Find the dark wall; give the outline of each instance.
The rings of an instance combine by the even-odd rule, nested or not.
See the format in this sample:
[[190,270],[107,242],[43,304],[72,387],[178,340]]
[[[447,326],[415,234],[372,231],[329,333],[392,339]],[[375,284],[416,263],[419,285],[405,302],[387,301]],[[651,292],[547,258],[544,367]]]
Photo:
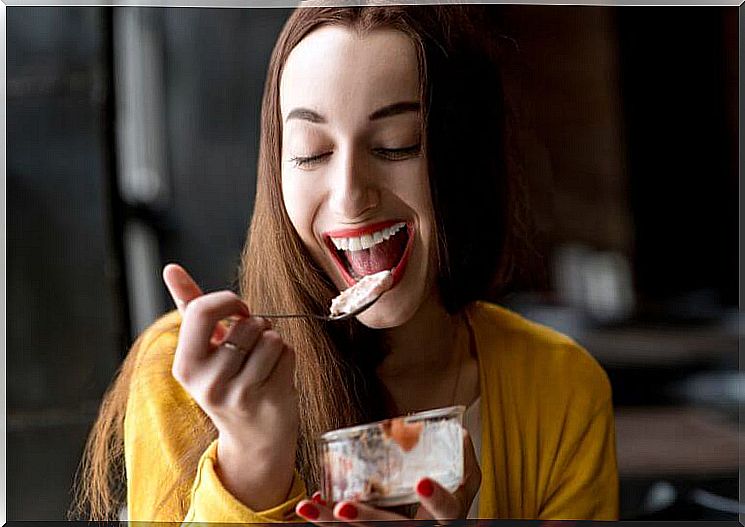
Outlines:
[[[7,377],[8,411],[8,520],[63,519],[70,500],[70,489],[85,439],[102,395],[131,342],[121,253],[121,219],[138,213],[122,204],[116,187],[115,114],[112,51],[113,10],[101,8],[9,8],[7,12],[8,100],[7,107],[8,297]],[[163,262],[177,260],[188,267],[206,290],[228,287],[233,281],[253,202],[260,100],[268,57],[288,10],[159,9],[153,18],[163,55],[168,175],[173,198],[170,208],[154,215]],[[172,309],[163,289],[163,309]]]
[[223,288],[234,280],[253,205],[258,147],[259,115],[266,70],[273,43],[290,11],[281,9],[235,10],[231,9],[184,9],[163,11],[165,84],[167,139],[174,204],[171,218],[174,229],[163,237],[163,261],[177,260],[187,267],[203,287],[210,290]]
[[650,300],[665,303],[670,311],[691,309],[691,304],[737,305],[738,223],[737,143],[731,140],[737,136],[737,7],[710,8],[695,7],[688,9],[647,8],[643,17],[631,10],[617,9],[621,56],[621,82],[628,149],[627,156],[631,204],[635,222],[635,270],[638,290]]
[[106,52],[106,12],[102,9],[7,8],[7,309],[7,516],[9,520],[62,518],[69,499],[68,493],[90,420],[127,344],[117,262],[113,255],[108,203],[110,174],[107,155],[106,110],[108,71]]

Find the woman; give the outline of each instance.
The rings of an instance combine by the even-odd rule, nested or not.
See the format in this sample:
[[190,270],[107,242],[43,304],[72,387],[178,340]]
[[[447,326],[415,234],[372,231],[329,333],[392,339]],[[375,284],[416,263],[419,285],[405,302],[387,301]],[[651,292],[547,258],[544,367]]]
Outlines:
[[[88,446],[80,503],[89,505],[94,518],[110,517],[123,497],[122,471],[124,467],[130,520],[267,522],[303,518],[310,521],[399,519],[405,516],[353,502],[328,504],[317,494],[320,470],[313,450],[313,439],[327,430],[418,410],[460,404],[467,406],[466,473],[462,487],[452,494],[427,477],[415,486],[422,502],[415,517],[445,519],[469,516],[493,518],[614,519],[617,514],[617,487],[611,395],[608,380],[596,362],[570,339],[479,299],[505,280],[511,265],[517,228],[507,152],[508,136],[499,72],[473,23],[473,7],[304,8],[296,10],[281,33],[271,59],[262,110],[262,128],[255,209],[243,258],[240,297],[228,291],[204,294],[181,266],[167,266],[163,276],[179,310],[157,322],[137,340],[105,402]],[[364,275],[393,268],[394,287],[354,322],[329,324],[305,320],[269,322],[250,313],[324,313],[334,295]],[[229,316],[238,321],[228,328],[220,323]]]

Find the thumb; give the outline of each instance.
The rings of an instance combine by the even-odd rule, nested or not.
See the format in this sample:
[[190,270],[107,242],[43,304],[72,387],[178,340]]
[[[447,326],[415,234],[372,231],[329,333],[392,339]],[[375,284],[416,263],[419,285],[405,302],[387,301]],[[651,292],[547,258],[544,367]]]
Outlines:
[[203,295],[202,291],[184,268],[177,264],[172,263],[165,266],[162,273],[163,279],[176,306],[182,314],[187,304],[194,299]]

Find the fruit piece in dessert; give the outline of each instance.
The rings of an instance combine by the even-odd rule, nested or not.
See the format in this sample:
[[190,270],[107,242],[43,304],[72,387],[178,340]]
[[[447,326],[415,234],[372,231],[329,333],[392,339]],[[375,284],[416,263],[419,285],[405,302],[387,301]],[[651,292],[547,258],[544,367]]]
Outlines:
[[403,418],[394,418],[382,422],[381,425],[384,435],[398,444],[404,452],[409,452],[417,445],[424,426],[424,422],[406,423]]

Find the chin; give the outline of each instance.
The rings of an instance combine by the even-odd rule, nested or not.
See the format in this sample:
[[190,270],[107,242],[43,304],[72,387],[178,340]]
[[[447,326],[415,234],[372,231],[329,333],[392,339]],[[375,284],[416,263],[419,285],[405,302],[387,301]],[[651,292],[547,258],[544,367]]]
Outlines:
[[375,306],[356,317],[362,324],[372,329],[388,329],[402,326],[412,318],[415,310],[409,312],[397,310],[393,312],[382,307]]
[[423,291],[410,292],[406,291],[405,284],[401,283],[399,288],[392,290],[385,294],[371,307],[356,317],[362,324],[372,329],[389,329],[402,326],[411,320],[420,308],[423,298]]

